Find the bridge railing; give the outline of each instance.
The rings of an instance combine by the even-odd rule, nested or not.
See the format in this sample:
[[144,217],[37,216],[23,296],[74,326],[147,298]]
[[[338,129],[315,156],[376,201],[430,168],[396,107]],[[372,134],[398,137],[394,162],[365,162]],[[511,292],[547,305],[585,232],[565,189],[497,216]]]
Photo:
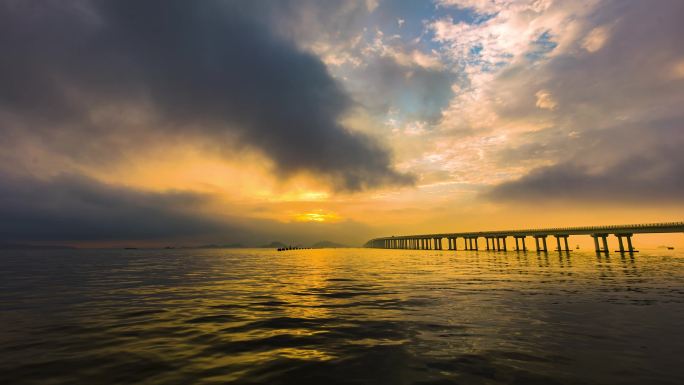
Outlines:
[[613,225],[574,227],[532,228],[534,229],[500,230],[473,232],[444,233],[432,234],[425,234],[398,236],[383,237],[371,239],[367,244],[376,241],[392,239],[427,238],[463,237],[464,236],[484,236],[487,234],[497,235],[533,233],[547,233],[550,235],[555,233],[570,232],[590,232],[613,231],[617,230],[638,232],[641,229],[676,228],[681,227],[684,232],[684,222],[664,222],[660,223],[637,224],[617,225]]

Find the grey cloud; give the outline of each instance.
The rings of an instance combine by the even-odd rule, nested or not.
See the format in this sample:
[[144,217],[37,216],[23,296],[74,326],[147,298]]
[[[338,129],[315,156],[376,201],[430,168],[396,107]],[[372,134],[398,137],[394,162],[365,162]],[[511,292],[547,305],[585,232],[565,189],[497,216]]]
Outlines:
[[192,193],[179,192],[157,193],[138,191],[104,184],[82,176],[64,175],[49,179],[38,179],[26,176],[0,174],[0,216],[4,219],[0,223],[0,240],[13,242],[19,240],[34,241],[134,240],[192,236],[214,234],[236,229],[225,223],[191,214],[188,210],[206,202],[209,197]]
[[[188,2],[182,1],[4,2],[0,7],[0,42],[8,54],[0,58],[0,116],[10,123],[48,140],[68,138],[64,147],[58,140],[51,149],[78,157],[80,152],[101,153],[101,148],[121,142],[120,136],[148,139],[163,136],[200,136],[225,148],[235,142],[259,150],[273,160],[278,175],[287,176],[301,172],[313,172],[339,189],[358,190],[380,186],[410,184],[413,178],[393,170],[389,152],[369,136],[345,129],[338,121],[354,104],[329,74],[319,59],[296,48],[294,44],[275,35],[259,11],[267,6],[215,1]],[[152,121],[137,125],[121,118],[106,123],[92,117],[99,108],[119,109],[122,116],[133,113],[129,108],[131,104],[145,108]]]
[[[592,136],[580,138],[572,145],[581,148],[569,158],[554,165],[536,169],[519,179],[496,186],[484,194],[486,198],[501,201],[517,201],[538,202],[543,201],[628,202],[645,204],[684,203],[684,134],[684,120],[651,122],[646,126],[618,127],[601,131]],[[649,131],[650,141],[640,141],[639,137],[645,131]]]
[[[575,49],[566,54],[554,57],[536,67],[517,67],[503,73],[497,80],[496,90],[518,97],[508,99],[496,112],[503,118],[545,122],[548,128],[520,137],[523,142],[498,154],[500,164],[521,164],[542,159],[556,163],[551,166],[535,169],[521,179],[496,186],[485,195],[490,199],[505,200],[538,201],[542,200],[615,201],[636,203],[683,202],[684,158],[681,150],[684,146],[684,86],[684,79],[674,77],[673,66],[684,59],[684,50],[679,37],[684,34],[681,18],[684,13],[684,4],[676,0],[651,3],[614,1],[604,3],[589,21],[585,34],[597,27],[604,27],[608,32],[608,38],[603,46],[595,52],[586,52],[581,47],[582,39],[577,40]],[[558,106],[552,112],[535,107],[535,93],[542,89],[550,93]]]
[[[423,120],[435,122],[441,117],[441,112],[448,104],[453,95],[452,86],[454,75],[447,70],[434,69],[400,64],[390,57],[379,57],[374,59],[359,72],[359,81],[354,93],[360,97],[363,103],[374,109],[384,113],[394,107],[403,118],[414,120]],[[367,86],[373,84],[372,88]]]

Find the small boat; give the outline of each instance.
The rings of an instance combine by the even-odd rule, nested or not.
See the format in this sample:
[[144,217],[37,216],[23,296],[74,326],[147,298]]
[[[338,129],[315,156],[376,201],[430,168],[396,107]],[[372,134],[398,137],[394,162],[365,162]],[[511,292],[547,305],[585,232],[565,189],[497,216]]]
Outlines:
[[674,250],[674,247],[672,246],[667,246],[667,249],[670,250]]

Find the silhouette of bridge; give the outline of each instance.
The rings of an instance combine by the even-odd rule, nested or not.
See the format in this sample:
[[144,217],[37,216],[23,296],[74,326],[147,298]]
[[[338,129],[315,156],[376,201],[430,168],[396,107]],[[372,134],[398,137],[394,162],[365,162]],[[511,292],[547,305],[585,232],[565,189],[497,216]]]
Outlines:
[[526,238],[530,237],[535,240],[536,252],[548,252],[547,237],[552,236],[556,238],[557,251],[569,252],[568,239],[569,235],[590,235],[594,240],[595,249],[597,253],[609,253],[607,237],[613,234],[619,241],[619,252],[623,253],[628,252],[633,253],[638,251],[634,249],[631,238],[635,234],[658,233],[684,233],[684,222],[660,223],[602,226],[545,228],[514,230],[446,233],[382,237],[369,240],[364,246],[371,248],[400,249],[435,250],[443,250],[443,240],[447,239],[447,250],[458,250],[458,239],[463,239],[464,250],[479,250],[478,239],[485,238],[486,250],[507,251],[507,238],[512,237],[515,241],[515,251],[527,251]]

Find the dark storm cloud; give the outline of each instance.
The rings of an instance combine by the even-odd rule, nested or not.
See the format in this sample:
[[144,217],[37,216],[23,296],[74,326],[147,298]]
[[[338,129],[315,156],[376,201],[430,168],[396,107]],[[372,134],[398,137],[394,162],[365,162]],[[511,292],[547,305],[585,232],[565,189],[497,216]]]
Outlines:
[[166,238],[180,236],[215,234],[221,231],[228,233],[232,226],[193,214],[189,214],[187,210],[205,202],[209,197],[196,194],[179,192],[159,193],[143,192],[105,184],[80,176],[66,175],[44,180],[23,176],[0,174],[0,218],[0,241],[35,240],[125,240]]
[[[279,175],[286,176],[303,171],[316,174],[340,189],[356,190],[388,184],[409,184],[412,178],[392,170],[390,154],[375,141],[363,134],[348,131],[337,122],[353,104],[318,58],[297,49],[293,44],[274,35],[264,14],[265,2],[255,6],[248,3],[209,1],[150,1],[56,2],[11,1],[0,4],[0,42],[5,52],[0,59],[0,116],[15,126],[52,141],[59,129],[59,141],[68,138],[66,147],[56,140],[52,149],[77,158],[80,152],[101,148],[100,138],[105,143],[120,143],[113,135],[147,138],[141,131],[161,131],[162,135],[181,137],[188,135],[203,137],[223,147],[235,142],[259,150],[272,159]],[[124,119],[107,122],[94,118],[98,109],[120,110],[120,115],[132,114],[130,105],[142,107],[153,124],[134,125]],[[149,137],[159,138],[160,132]]]

